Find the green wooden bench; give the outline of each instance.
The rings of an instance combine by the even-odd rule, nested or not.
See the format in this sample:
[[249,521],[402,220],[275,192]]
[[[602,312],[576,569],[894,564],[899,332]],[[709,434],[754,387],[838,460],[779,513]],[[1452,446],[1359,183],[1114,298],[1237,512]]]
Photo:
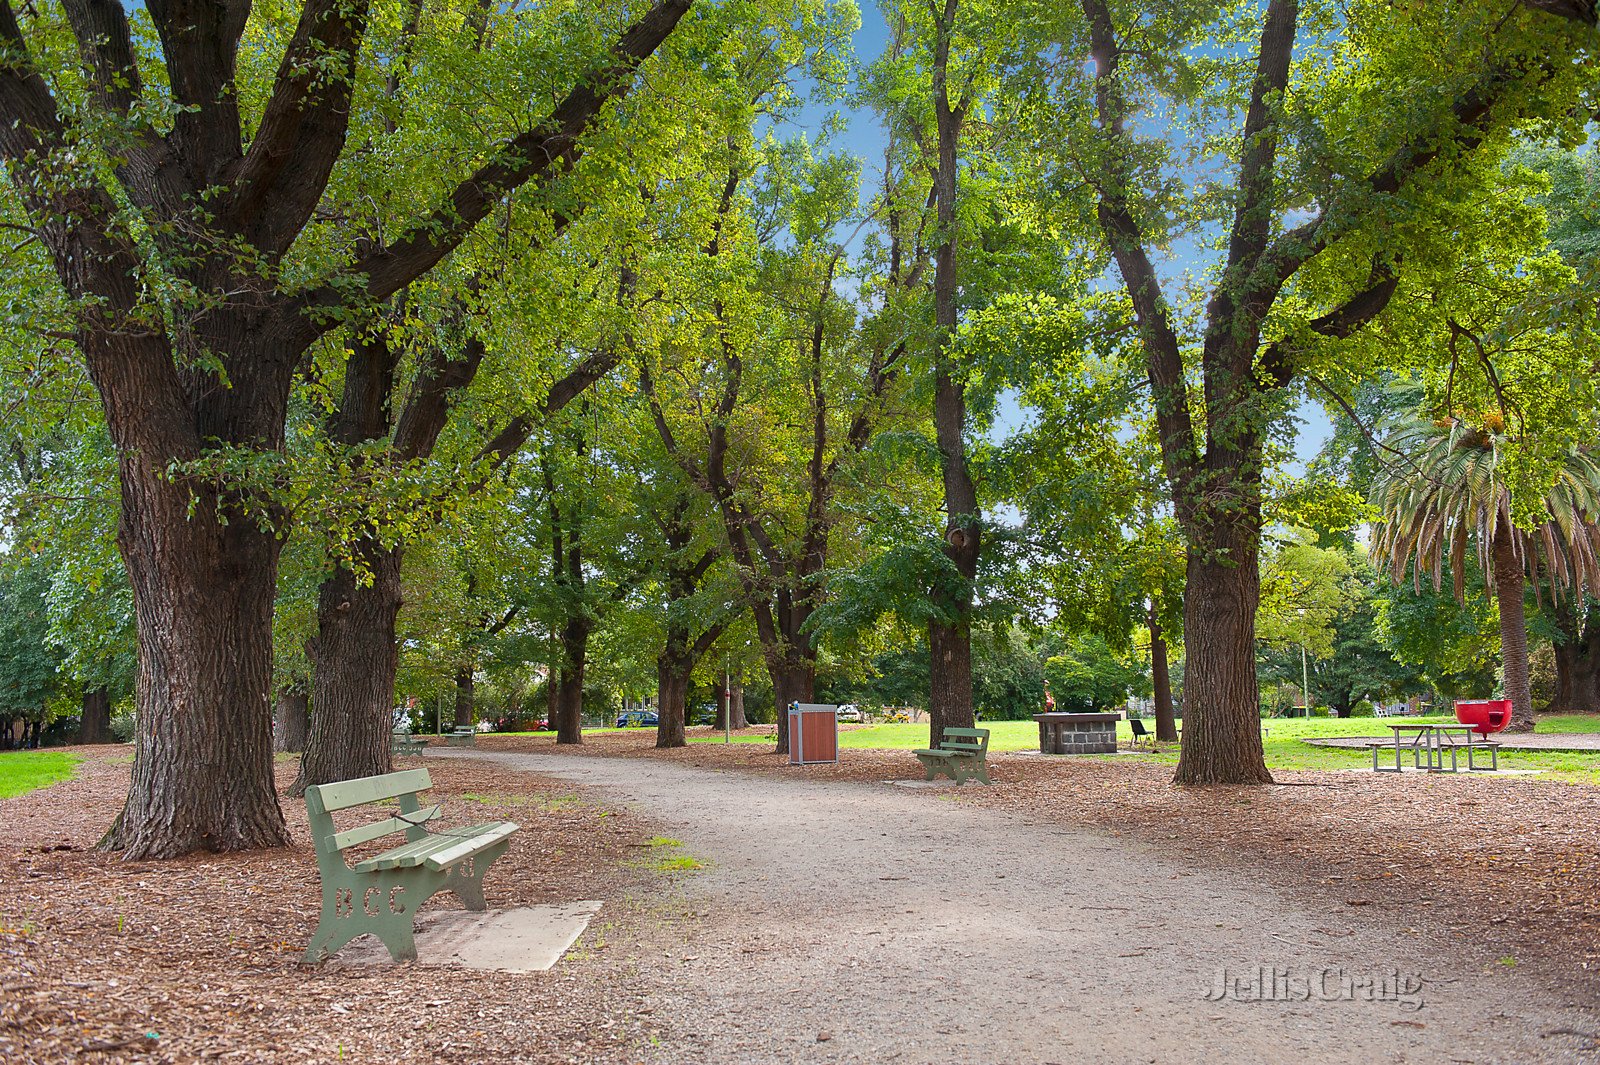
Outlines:
[[[305,953],[306,962],[317,962],[363,933],[378,936],[396,961],[416,959],[413,931],[413,915],[428,898],[442,890],[453,891],[468,910],[484,911],[483,878],[492,863],[505,852],[518,825],[508,822],[492,822],[461,828],[430,830],[427,823],[439,815],[439,804],[423,809],[417,795],[432,786],[428,770],[418,769],[306,788],[305,797],[322,885],[322,905],[319,925]],[[362,827],[338,830],[333,813],[388,800],[398,800],[398,810]],[[407,842],[350,865],[343,852],[403,830]]]
[[921,749],[914,752],[925,770],[925,779],[931,781],[942,772],[948,775],[959,785],[967,779],[977,779],[986,784],[990,784],[986,768],[986,754],[990,733],[987,729],[944,728],[938,749]]
[[446,744],[452,746],[475,746],[477,732],[475,728],[470,726],[454,726],[451,733],[444,735]]
[[417,734],[394,732],[391,738],[391,755],[401,755],[412,756],[420,754],[428,745],[426,736]]

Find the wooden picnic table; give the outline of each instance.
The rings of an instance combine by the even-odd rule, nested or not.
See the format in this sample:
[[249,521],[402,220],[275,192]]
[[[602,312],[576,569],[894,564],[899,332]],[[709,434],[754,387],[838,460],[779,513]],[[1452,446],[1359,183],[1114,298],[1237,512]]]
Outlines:
[[[1490,756],[1492,768],[1497,768],[1496,744],[1485,737],[1479,738],[1474,726],[1455,723],[1407,723],[1387,725],[1393,732],[1394,767],[1378,765],[1379,752],[1390,749],[1390,744],[1382,741],[1372,743],[1375,772],[1402,772],[1402,753],[1408,749],[1412,754],[1415,768],[1433,772],[1447,771],[1444,761],[1447,750],[1450,758],[1449,772],[1459,772],[1458,752],[1463,748],[1467,750],[1469,771],[1477,769],[1473,755],[1480,749],[1486,749]],[[1462,744],[1455,738],[1458,734],[1466,740]],[[1408,742],[1403,740],[1406,733],[1412,734]]]

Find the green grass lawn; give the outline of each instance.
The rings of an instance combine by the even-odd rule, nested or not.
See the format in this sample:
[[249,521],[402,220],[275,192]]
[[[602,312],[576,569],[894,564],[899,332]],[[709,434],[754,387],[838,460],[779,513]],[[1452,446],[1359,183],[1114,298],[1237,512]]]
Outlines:
[[[1371,766],[1371,754],[1365,751],[1320,747],[1300,742],[1306,738],[1389,735],[1385,719],[1367,718],[1268,719],[1261,722],[1268,732],[1264,744],[1267,765],[1274,770],[1338,770]],[[1507,769],[1542,769],[1542,776],[1600,785],[1600,753],[1501,752],[1500,764]],[[880,724],[840,732],[841,749],[864,748],[909,750],[925,747],[929,740],[927,723]],[[991,732],[990,750],[1000,752],[1037,749],[1037,724],[1031,721],[980,721]],[[1600,732],[1600,715],[1564,715],[1541,719],[1536,730],[1541,733]],[[1162,745],[1156,752],[1114,756],[1122,759],[1161,764],[1176,763],[1177,745]],[[1405,719],[1412,723],[1454,722],[1454,715],[1432,715]],[[1132,740],[1131,726],[1124,720],[1118,724],[1119,739],[1126,743]],[[770,736],[734,737],[734,742],[771,744]],[[721,743],[721,736],[695,737],[689,742]]]
[[[1368,718],[1294,718],[1262,720],[1267,732],[1264,745],[1267,766],[1275,770],[1334,770],[1371,767],[1371,755],[1366,751],[1320,747],[1302,743],[1301,739],[1343,736],[1388,736],[1387,719]],[[1542,770],[1542,778],[1600,785],[1600,753],[1502,752],[1499,760],[1503,768]],[[840,731],[840,749],[912,750],[927,746],[929,729],[925,722],[874,725]],[[996,753],[1037,749],[1037,723],[1029,721],[982,721],[980,726],[991,730],[990,749]],[[1540,733],[1600,732],[1600,715],[1560,715],[1541,718],[1535,730]],[[1163,745],[1155,752],[1113,756],[1126,760],[1162,764],[1176,763],[1177,745]],[[771,735],[735,735],[732,742],[771,745]],[[1412,723],[1454,722],[1452,713],[1403,719]],[[691,736],[690,743],[723,743],[722,735]],[[1131,725],[1123,720],[1117,724],[1120,741],[1132,740]],[[645,731],[641,729],[585,729],[586,734]],[[1153,731],[1154,724],[1147,719],[1146,726]]]
[[15,797],[72,777],[75,765],[80,761],[79,756],[57,751],[0,752],[0,799]]

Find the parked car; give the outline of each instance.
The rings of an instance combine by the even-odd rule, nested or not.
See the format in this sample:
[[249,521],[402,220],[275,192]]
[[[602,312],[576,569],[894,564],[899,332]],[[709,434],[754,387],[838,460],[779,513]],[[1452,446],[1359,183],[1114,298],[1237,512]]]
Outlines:
[[862,712],[857,704],[845,704],[838,707],[837,714],[837,721],[851,723],[861,723],[864,719]]
[[628,710],[619,713],[616,719],[615,727],[619,728],[636,727],[653,727],[659,725],[659,717],[655,710]]

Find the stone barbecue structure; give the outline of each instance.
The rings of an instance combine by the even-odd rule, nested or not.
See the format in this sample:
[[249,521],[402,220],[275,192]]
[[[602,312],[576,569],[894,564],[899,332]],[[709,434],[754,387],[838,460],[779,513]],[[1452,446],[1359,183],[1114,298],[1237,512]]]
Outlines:
[[1040,726],[1040,752],[1047,754],[1092,754],[1117,752],[1116,725],[1121,715],[1117,713],[1082,713],[1050,712],[1033,716]]

